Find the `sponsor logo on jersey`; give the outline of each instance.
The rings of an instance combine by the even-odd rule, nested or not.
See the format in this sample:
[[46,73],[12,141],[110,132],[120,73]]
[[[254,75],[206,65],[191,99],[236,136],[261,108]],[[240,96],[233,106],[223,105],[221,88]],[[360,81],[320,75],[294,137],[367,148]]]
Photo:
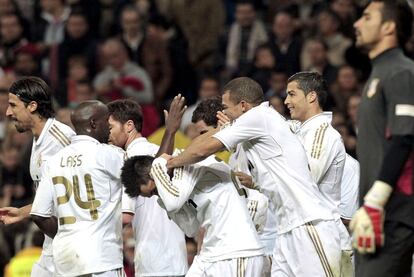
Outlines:
[[378,85],[380,80],[377,78],[373,78],[375,79],[372,79],[368,87],[367,92],[367,97],[370,98],[371,98],[376,94]]

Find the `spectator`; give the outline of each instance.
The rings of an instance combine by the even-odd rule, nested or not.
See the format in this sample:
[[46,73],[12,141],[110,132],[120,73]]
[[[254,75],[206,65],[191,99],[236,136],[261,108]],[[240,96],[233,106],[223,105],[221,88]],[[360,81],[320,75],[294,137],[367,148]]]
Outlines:
[[184,113],[183,117],[182,117],[180,129],[182,132],[186,133],[186,129],[190,124],[191,126],[191,121],[192,115],[198,104],[200,102],[203,100],[220,95],[220,85],[217,79],[211,76],[204,76],[200,82],[200,84],[198,92],[198,101],[194,104],[188,107]]
[[0,45],[0,66],[4,68],[11,68],[14,62],[15,58],[15,51],[19,48],[23,46],[29,42],[24,36],[23,31],[23,27],[19,18],[16,14],[10,13],[11,14],[0,15],[0,34],[1,38]]
[[339,31],[340,23],[340,19],[338,15],[334,12],[327,9],[319,13],[317,22],[318,30],[318,34],[323,41],[327,44],[329,50],[327,54],[332,65],[337,66],[342,66],[345,62],[345,54],[346,50],[350,47],[352,43],[351,39],[347,38],[341,33]]
[[195,1],[181,0],[170,1],[170,5],[168,10],[170,19],[177,23],[180,28],[183,32],[189,43],[189,57],[191,65],[198,70],[201,71],[208,69],[212,66],[218,41],[219,34],[224,26],[224,8],[221,0],[199,0]]
[[350,121],[350,131],[351,129],[353,135],[356,136],[358,132],[357,125],[357,121],[359,105],[361,100],[361,96],[359,94],[355,94],[351,96],[350,96],[348,100],[347,111],[348,116]]
[[120,23],[121,27],[121,40],[125,45],[128,51],[130,59],[142,65],[142,47],[145,35],[142,20],[140,15],[136,7],[131,5],[124,8],[121,13]]
[[94,80],[94,86],[99,96],[105,98],[108,100],[115,100],[124,97],[130,97],[136,99],[141,105],[146,104],[152,104],[154,98],[153,94],[151,81],[146,71],[135,63],[129,59],[125,46],[117,39],[109,39],[104,44],[102,48],[104,58],[107,64],[103,70],[98,74]]
[[40,66],[40,53],[36,46],[32,43],[28,43],[16,49],[13,67],[14,74],[18,77],[29,76],[36,76],[41,78],[46,79],[41,73]]
[[351,96],[355,94],[360,94],[360,88],[355,70],[348,65],[344,65],[339,68],[336,80],[334,84],[332,85],[331,90],[336,104],[336,108],[341,112],[345,114],[347,113],[347,107],[348,101]]
[[339,31],[347,37],[350,38],[354,38],[354,32],[353,24],[357,19],[357,8],[353,0],[332,0],[330,3],[330,7],[339,17],[340,22]]
[[276,68],[276,61],[271,48],[267,45],[263,45],[256,48],[253,64],[248,75],[250,77],[259,83],[264,91],[268,91],[272,71]]
[[97,61],[97,43],[91,34],[86,16],[82,12],[73,11],[69,16],[66,23],[64,40],[58,45],[59,67],[59,79],[62,81],[68,77],[68,62],[71,57],[76,56],[81,56],[85,57],[87,64],[89,75],[91,77],[95,76]]
[[286,97],[286,86],[288,77],[286,73],[280,70],[275,69],[271,73],[271,74],[269,82],[269,89],[266,91],[265,96],[268,99],[274,95],[278,95],[280,98],[285,99]]
[[178,27],[170,23],[165,17],[159,16],[154,16],[149,19],[147,27],[147,35],[162,41],[166,44],[168,55],[172,70],[171,75],[172,73],[170,86],[164,97],[164,104],[170,100],[179,92],[185,96],[187,103],[194,103],[196,95],[193,93],[196,89],[196,76],[194,71],[189,62],[188,53],[188,42]]
[[262,21],[256,17],[256,11],[252,2],[245,1],[241,1],[236,4],[236,10],[235,15],[236,21],[231,25],[229,30],[222,39],[220,50],[220,60],[224,62],[225,75],[229,78],[246,74],[253,60],[257,47],[268,41],[268,37],[266,29]]
[[292,15],[286,12],[278,12],[275,16],[273,21],[272,32],[270,38],[270,44],[279,67],[289,76],[301,70],[300,63],[300,55],[302,48],[302,42],[300,38],[294,34],[295,32],[295,20]]

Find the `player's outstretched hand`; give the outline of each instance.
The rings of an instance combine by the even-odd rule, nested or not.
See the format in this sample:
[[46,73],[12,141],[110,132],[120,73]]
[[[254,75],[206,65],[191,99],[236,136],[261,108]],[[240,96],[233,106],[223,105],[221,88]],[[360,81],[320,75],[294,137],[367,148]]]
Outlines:
[[4,208],[0,208],[0,221],[7,225],[10,224],[16,223],[21,221],[25,218],[24,217],[19,208],[11,207],[2,207]]
[[185,101],[185,98],[180,94],[176,95],[171,103],[169,111],[164,110],[165,122],[166,130],[170,131],[175,133],[179,128],[181,124],[181,120],[184,113],[187,107],[184,105]]
[[222,111],[218,111],[216,117],[217,115],[218,123],[218,127],[220,128],[230,123],[230,120],[227,115],[225,115]]

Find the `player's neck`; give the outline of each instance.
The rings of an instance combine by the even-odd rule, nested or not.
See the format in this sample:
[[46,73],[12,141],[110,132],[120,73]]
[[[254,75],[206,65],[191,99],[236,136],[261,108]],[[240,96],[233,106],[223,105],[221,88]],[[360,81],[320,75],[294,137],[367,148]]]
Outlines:
[[300,123],[303,123],[317,115],[322,113],[323,112],[322,109],[314,107],[315,108],[311,108],[307,111],[306,115],[305,120],[304,120]]
[[384,40],[380,42],[374,47],[374,48],[370,50],[368,55],[371,60],[378,56],[382,53],[392,48],[398,47],[398,43],[396,41],[392,40]]
[[33,125],[31,129],[33,135],[35,139],[38,139],[43,130],[43,129],[45,126],[47,119],[44,119],[46,118],[36,116],[33,120]]
[[135,130],[132,130],[134,131],[130,131],[132,132],[128,134],[128,138],[125,145],[125,149],[127,149],[128,146],[136,139],[142,137],[142,134],[139,132]]

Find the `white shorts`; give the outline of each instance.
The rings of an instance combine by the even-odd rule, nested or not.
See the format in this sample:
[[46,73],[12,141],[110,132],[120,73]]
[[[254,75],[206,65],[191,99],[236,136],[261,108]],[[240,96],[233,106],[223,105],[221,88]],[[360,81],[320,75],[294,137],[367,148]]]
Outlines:
[[201,261],[200,257],[197,255],[194,259],[192,264],[189,270],[186,275],[186,277],[215,277],[219,276],[234,277],[260,277],[262,272],[264,256],[257,256],[231,259],[214,262]]
[[54,275],[55,270],[53,260],[53,256],[45,255],[42,254],[37,262],[33,265],[31,273],[31,277],[53,277]]
[[87,274],[78,276],[81,277],[126,277],[126,275],[123,269],[124,268],[118,268],[120,269],[116,269],[108,271],[96,273]]
[[293,229],[291,231],[277,236],[276,241],[276,246],[274,250],[272,264],[272,277],[283,277],[287,276],[304,277],[339,277],[341,270],[341,244],[339,231],[334,220],[329,221],[320,221],[310,222]]

